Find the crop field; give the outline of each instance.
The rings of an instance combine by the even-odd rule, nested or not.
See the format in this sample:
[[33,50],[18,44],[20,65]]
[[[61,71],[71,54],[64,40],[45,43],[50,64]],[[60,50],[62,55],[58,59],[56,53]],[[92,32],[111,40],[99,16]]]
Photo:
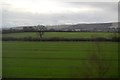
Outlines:
[[[43,35],[44,38],[55,37],[69,38],[89,38],[98,37],[109,38],[113,37],[117,35],[117,33],[103,32],[45,32],[44,37]],[[6,37],[11,37],[18,38],[31,37],[35,37],[33,38],[38,37],[38,34],[35,32],[23,32],[21,33],[14,33],[4,34],[1,36]]]
[[[3,74],[2,72],[3,77],[10,78],[91,78],[100,78],[98,77],[113,78],[118,77],[118,43],[116,42],[20,42],[4,41],[2,45],[3,54]],[[21,35],[19,33],[15,35]]]

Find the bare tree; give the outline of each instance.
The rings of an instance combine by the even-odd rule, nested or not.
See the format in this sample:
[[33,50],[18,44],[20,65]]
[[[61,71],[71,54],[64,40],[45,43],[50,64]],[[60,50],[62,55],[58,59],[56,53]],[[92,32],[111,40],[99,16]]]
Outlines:
[[42,25],[39,25],[35,27],[35,28],[38,33],[40,39],[43,38],[44,32],[46,31],[46,27]]

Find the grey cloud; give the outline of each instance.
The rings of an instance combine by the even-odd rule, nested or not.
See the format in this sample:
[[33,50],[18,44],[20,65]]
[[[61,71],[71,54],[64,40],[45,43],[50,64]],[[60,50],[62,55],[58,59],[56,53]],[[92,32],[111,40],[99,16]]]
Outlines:
[[65,3],[67,7],[71,6],[72,7],[76,7],[80,8],[82,6],[89,6],[100,9],[103,9],[103,11],[99,12],[100,11],[96,12],[80,13],[70,13],[64,14],[66,13],[60,14],[36,14],[24,12],[20,12],[12,11],[8,9],[7,8],[3,10],[3,24],[5,27],[10,26],[10,27],[14,26],[25,25],[32,25],[43,24],[47,25],[52,24],[58,24],[73,23],[90,22],[113,22],[117,21],[117,16],[118,18],[117,13],[118,13],[117,10],[118,10],[117,3],[109,2],[103,2],[97,3],[93,2],[92,4],[92,2],[88,3],[87,2],[83,3],[69,2],[71,3]]
[[111,11],[116,12],[118,11],[118,2],[68,2],[68,4],[73,6],[81,8],[83,6],[89,6],[94,8],[98,8],[99,10],[99,8],[104,10],[107,11],[105,10],[109,11],[113,12]]

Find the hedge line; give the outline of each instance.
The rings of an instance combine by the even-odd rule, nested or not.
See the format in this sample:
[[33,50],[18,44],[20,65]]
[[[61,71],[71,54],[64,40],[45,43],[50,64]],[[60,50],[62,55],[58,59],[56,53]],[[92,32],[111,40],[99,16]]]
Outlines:
[[43,39],[29,37],[19,38],[8,37],[4,37],[3,36],[2,41],[107,41],[120,42],[120,37],[104,38],[102,37],[92,38],[61,38],[57,37],[47,38],[41,38]]

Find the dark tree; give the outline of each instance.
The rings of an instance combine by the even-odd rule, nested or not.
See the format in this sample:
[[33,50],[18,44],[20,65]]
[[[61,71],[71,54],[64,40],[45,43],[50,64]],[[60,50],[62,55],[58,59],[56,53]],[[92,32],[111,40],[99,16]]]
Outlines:
[[46,31],[46,27],[42,25],[38,25],[37,27],[36,25],[36,31],[38,32],[40,40],[42,37],[43,39],[44,32]]

